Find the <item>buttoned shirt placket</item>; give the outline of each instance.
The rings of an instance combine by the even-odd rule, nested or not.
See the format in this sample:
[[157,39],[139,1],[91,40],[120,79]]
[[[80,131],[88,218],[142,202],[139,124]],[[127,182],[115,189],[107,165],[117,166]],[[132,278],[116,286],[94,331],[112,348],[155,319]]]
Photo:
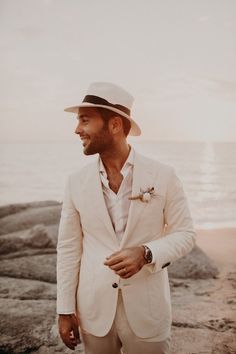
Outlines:
[[110,218],[115,232],[118,240],[120,242],[124,233],[126,227],[130,205],[129,197],[131,196],[132,188],[133,168],[134,152],[132,147],[130,153],[125,163],[120,172],[122,174],[123,178],[117,194],[110,188],[108,179],[106,171],[101,159],[100,160],[100,174],[102,185],[103,192],[105,201]]

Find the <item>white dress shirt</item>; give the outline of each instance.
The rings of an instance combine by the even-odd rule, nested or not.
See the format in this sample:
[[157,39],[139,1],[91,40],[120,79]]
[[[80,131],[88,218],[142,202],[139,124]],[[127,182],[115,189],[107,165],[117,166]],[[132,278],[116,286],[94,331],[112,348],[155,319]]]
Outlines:
[[129,154],[129,155],[120,172],[122,174],[123,178],[117,194],[109,187],[109,183],[104,165],[100,158],[100,174],[105,202],[118,240],[120,242],[124,233],[126,227],[130,205],[129,197],[131,196],[132,188],[133,171],[134,159],[134,151],[132,147]]

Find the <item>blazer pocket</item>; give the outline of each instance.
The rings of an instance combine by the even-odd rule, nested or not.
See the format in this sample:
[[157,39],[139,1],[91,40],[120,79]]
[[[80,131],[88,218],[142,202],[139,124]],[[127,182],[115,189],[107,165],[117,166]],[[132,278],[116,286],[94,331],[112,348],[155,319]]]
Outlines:
[[94,274],[90,272],[85,273],[85,271],[80,278],[79,282],[77,298],[78,298],[78,309],[80,314],[89,318],[93,317],[93,310],[94,304],[93,302],[94,286],[95,283]]
[[166,277],[164,273],[166,273],[166,271],[160,271],[160,272],[152,274],[149,275],[147,279],[147,287],[149,298],[149,306],[151,311],[151,315],[155,320],[160,319],[160,312],[162,312],[162,309],[166,301],[166,298],[164,289],[166,286]]

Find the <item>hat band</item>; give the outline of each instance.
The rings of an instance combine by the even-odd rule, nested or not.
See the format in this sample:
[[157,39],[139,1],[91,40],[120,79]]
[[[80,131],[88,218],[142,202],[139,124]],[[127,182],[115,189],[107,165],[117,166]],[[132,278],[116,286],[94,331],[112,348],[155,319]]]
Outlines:
[[92,95],[86,95],[84,99],[83,98],[83,102],[95,104],[109,106],[107,107],[112,107],[117,109],[121,111],[130,116],[130,110],[126,107],[122,105],[118,104],[113,104],[106,100],[98,96]]

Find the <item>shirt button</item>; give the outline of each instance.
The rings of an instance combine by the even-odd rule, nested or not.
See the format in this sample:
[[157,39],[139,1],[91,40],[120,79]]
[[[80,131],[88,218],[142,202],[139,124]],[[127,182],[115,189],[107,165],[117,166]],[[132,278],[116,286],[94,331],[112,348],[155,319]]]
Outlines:
[[117,288],[118,286],[118,284],[117,283],[113,283],[112,286],[113,288]]

